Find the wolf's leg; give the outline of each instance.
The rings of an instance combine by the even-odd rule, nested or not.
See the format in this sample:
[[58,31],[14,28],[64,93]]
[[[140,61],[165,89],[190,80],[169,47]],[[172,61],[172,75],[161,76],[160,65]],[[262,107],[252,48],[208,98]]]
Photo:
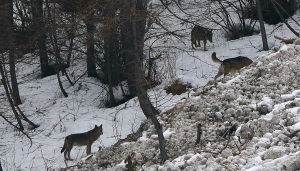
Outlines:
[[191,43],[192,49],[196,49],[194,47],[195,42],[192,41]]
[[204,51],[207,51],[206,46],[206,44],[207,42],[205,38],[203,42],[204,42]]
[[230,66],[226,65],[224,65],[224,77],[229,74],[230,70]]
[[221,76],[223,73],[223,71],[222,66],[223,68],[222,64],[219,68],[219,70],[217,74],[214,78],[215,81],[219,76]]
[[72,162],[73,158],[72,160],[70,156],[71,148],[69,152],[68,151],[68,156],[69,160],[71,160]]
[[224,73],[219,73],[214,77],[214,81],[215,80]]
[[64,159],[67,160],[71,160],[72,161],[71,157],[70,156],[70,151],[66,150],[65,149],[64,155]]
[[68,160],[67,157],[67,150],[65,150],[64,153],[64,159],[67,160]]
[[91,143],[89,142],[88,141],[87,146],[86,153],[87,155],[91,154]]
[[[68,156],[68,160],[69,160],[73,161],[72,160],[70,156],[70,153],[72,149],[73,145],[72,146],[68,146],[66,149],[65,154],[65,159],[66,157],[66,153]],[[67,159],[66,158],[66,160],[67,160]]]
[[196,40],[198,41],[198,46],[196,47],[201,47],[200,40],[201,39]]

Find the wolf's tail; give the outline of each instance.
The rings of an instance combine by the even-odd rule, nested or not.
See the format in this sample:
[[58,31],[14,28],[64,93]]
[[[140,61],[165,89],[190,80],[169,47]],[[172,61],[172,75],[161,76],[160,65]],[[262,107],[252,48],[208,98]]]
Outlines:
[[65,145],[64,145],[61,151],[62,154],[65,150]]
[[214,51],[211,56],[211,57],[214,63],[215,62],[221,64],[224,62],[222,61],[216,57],[216,53]]

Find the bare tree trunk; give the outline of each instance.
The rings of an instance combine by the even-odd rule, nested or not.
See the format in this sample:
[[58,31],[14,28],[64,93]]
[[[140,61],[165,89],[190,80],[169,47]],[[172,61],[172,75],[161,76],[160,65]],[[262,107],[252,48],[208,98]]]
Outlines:
[[[55,64],[53,65],[55,72],[57,76],[58,83],[62,93],[63,93],[64,97],[68,97],[68,95],[64,89],[60,78],[59,72],[61,71],[63,75],[64,73],[65,75],[66,64],[62,63],[63,62],[60,55],[60,51],[58,43],[57,38],[56,28],[55,27],[51,27],[50,32],[50,37],[51,43],[54,49],[55,59]],[[56,14],[55,13],[55,9],[53,9],[52,13],[49,11],[48,15],[51,19],[51,25],[54,26],[56,25],[56,21],[55,18]]]
[[0,64],[0,69],[1,77],[2,77],[1,81],[4,87],[6,95],[8,99],[8,101],[11,107],[15,117],[18,123],[19,127],[18,130],[19,128],[22,132],[24,129],[24,127],[20,118],[17,111],[16,111],[14,103],[11,97],[9,92],[8,83],[6,81],[6,75],[4,73],[4,66],[2,66],[2,61]]
[[22,103],[20,98],[18,85],[16,76],[15,65],[15,59],[14,54],[15,54],[13,49],[11,50],[9,50],[9,57],[10,73],[11,80],[12,92],[12,97],[14,101],[14,105],[18,105]]
[[[7,73],[5,70],[5,65],[0,62],[0,69],[1,77],[2,77],[1,81],[5,90],[6,95],[9,103],[11,107],[16,120],[19,126],[20,127],[15,127],[18,129],[23,132],[24,128],[20,117],[16,108],[16,106],[19,111],[19,109],[17,105],[21,103],[16,75],[15,68],[14,48],[13,29],[13,1],[11,0],[1,0],[0,3],[0,14],[2,14],[0,18],[2,25],[0,26],[1,30],[0,34],[3,34],[3,36],[1,35],[1,50],[5,50],[4,51],[8,50],[9,52],[9,62],[11,79],[12,85],[12,90],[9,84]],[[22,115],[26,120],[27,121],[28,121],[24,114]],[[3,42],[6,41],[6,44]]]
[[124,75],[126,79],[131,97],[135,97],[137,95],[136,86],[135,69],[134,62],[134,58],[132,54],[133,50],[133,45],[132,26],[132,22],[130,17],[129,17],[131,6],[129,5],[130,1],[125,1],[127,2],[124,2],[123,6],[120,10],[120,20],[123,22],[120,24],[121,38],[121,45],[122,43],[121,50],[121,54],[124,61]]
[[7,1],[5,0],[0,0],[0,24],[1,22],[0,29],[0,53],[3,53],[8,50],[6,46],[7,44],[6,45],[6,40],[8,40],[8,34],[6,34],[7,27],[6,29],[5,24],[1,24],[7,22],[8,11],[7,8],[8,10]]
[[[7,51],[9,52],[9,62],[11,79],[10,80],[13,88],[11,93],[14,104],[15,105],[21,104],[21,100],[20,99],[18,85],[16,77],[15,67],[14,48],[14,39],[13,32],[14,34],[13,28],[14,30],[13,23],[13,4],[12,0],[1,0],[0,3],[0,24],[1,22],[0,29],[0,53]],[[6,80],[6,77],[1,78]]]
[[7,43],[8,41],[7,47],[8,45],[9,53],[9,58],[10,74],[12,89],[12,96],[14,103],[14,105],[18,105],[21,104],[21,100],[20,98],[18,85],[16,76],[15,65],[15,51],[14,47],[13,26],[14,21],[13,20],[13,2],[12,0],[8,0],[8,16],[6,16],[7,18],[7,25],[5,24],[7,28],[5,34],[9,35],[8,36]]
[[48,70],[49,70],[49,65],[47,52],[46,41],[45,26],[45,22],[43,12],[43,0],[32,0],[33,10],[34,8],[33,13],[34,29],[39,33],[38,36],[37,41],[38,39],[38,48],[40,60],[40,63],[42,78],[46,77],[50,75],[51,75]]
[[47,52],[46,41],[46,37],[45,33],[43,33],[39,36],[38,41],[38,48],[40,60],[40,64],[41,70],[42,78],[46,77],[50,75],[49,72],[48,67],[49,69],[49,64]]
[[159,113],[154,107],[151,103],[148,97],[146,88],[145,87],[144,72],[142,69],[142,63],[141,59],[143,59],[143,55],[144,39],[146,22],[147,12],[147,4],[142,2],[144,1],[142,0],[136,0],[138,1],[133,0],[132,5],[135,6],[135,13],[132,15],[136,17],[132,19],[132,29],[134,44],[134,61],[136,80],[136,88],[139,101],[140,105],[141,108],[146,117],[151,119],[156,129],[158,135],[160,148],[160,154],[162,158],[162,162],[163,162],[169,158],[165,149],[163,132],[162,131],[162,127],[155,115]]
[[88,77],[97,77],[96,66],[95,62],[95,58],[94,39],[95,26],[94,21],[94,12],[90,12],[86,18],[85,21],[86,26],[87,30],[86,47],[87,45],[87,69]]
[[68,50],[67,61],[67,65],[70,66],[70,64],[72,53],[73,48],[74,44],[75,32],[75,15],[73,12],[71,15],[71,27],[69,31],[68,29],[68,37],[70,42]]
[[68,95],[64,89],[59,75],[59,71],[56,71],[57,79],[58,79],[58,83],[62,93],[63,93],[64,97],[68,97]]
[[112,107],[116,105],[116,103],[113,92],[112,75],[112,68],[111,61],[113,57],[112,55],[111,57],[111,48],[110,50],[111,42],[111,34],[108,39],[105,42],[105,53],[104,55],[106,66],[105,65],[106,68],[108,80],[109,94],[110,102],[110,106]]
[[32,126],[30,129],[34,129],[39,127],[40,125],[34,123],[26,117],[19,107],[20,106],[16,106],[17,109],[19,113],[22,117],[22,119],[28,123]]
[[[10,86],[7,78],[8,78],[7,72],[6,72],[3,64],[3,67],[1,61],[0,64],[0,72],[3,79],[1,81],[3,85],[9,102],[15,117],[20,127],[15,127],[18,129],[25,135],[30,139],[28,135],[22,131],[24,130],[22,122],[21,123],[21,118],[23,118],[22,119],[28,123],[32,126],[31,129],[35,129],[35,128],[39,127],[39,125],[34,123],[26,117],[19,107],[19,106],[15,104],[10,95],[12,94],[12,90]],[[20,118],[20,115],[22,117]],[[4,118],[3,115],[2,117]],[[11,122],[10,124],[12,124]]]
[[[64,75],[65,74],[71,86],[74,86],[74,84],[68,75],[66,71],[67,70],[62,70],[62,75]],[[68,64],[67,63],[67,65],[68,65]]]
[[268,45],[266,33],[264,25],[263,17],[262,13],[261,2],[260,0],[256,0],[257,11],[260,25],[261,34],[263,45],[263,50],[269,50]]

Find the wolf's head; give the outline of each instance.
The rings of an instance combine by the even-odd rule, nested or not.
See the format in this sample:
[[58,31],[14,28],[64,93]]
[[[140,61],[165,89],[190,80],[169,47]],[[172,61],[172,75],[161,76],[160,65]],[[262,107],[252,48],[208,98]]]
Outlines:
[[94,130],[96,133],[102,135],[103,133],[102,124],[99,126],[95,125]]

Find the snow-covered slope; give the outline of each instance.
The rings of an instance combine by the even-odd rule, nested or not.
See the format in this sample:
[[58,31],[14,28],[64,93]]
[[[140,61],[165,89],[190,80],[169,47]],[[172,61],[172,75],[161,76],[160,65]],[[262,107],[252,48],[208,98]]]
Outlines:
[[[262,51],[261,35],[255,35],[231,41],[226,40],[221,30],[213,30],[213,43],[207,43],[207,51],[203,51],[201,47],[193,50],[190,45],[190,32],[193,25],[179,20],[162,7],[157,0],[152,0],[158,3],[157,7],[153,6],[153,10],[160,19],[161,25],[180,36],[171,36],[167,34],[163,37],[152,35],[166,33],[162,28],[154,25],[149,34],[154,37],[147,42],[145,48],[151,47],[155,54],[162,54],[162,59],[156,61],[158,72],[162,74],[162,84],[149,90],[148,94],[153,103],[162,113],[158,116],[165,132],[167,149],[171,159],[160,165],[157,136],[151,122],[147,120],[140,109],[137,98],[132,99],[126,103],[114,108],[100,108],[107,97],[106,86],[101,84],[99,80],[84,77],[72,87],[66,79],[62,76],[63,85],[69,96],[68,98],[63,97],[58,86],[56,75],[41,79],[37,77],[39,66],[38,62],[29,55],[24,58],[29,60],[18,64],[17,69],[20,92],[23,104],[19,108],[32,120],[41,126],[35,130],[26,130],[33,142],[31,147],[28,138],[19,134],[1,118],[0,133],[0,161],[4,170],[38,171],[45,170],[56,170],[70,166],[75,166],[82,158],[86,157],[85,147],[73,147],[71,154],[74,161],[65,162],[60,151],[65,137],[70,134],[88,131],[96,124],[104,124],[104,133],[92,146],[93,157],[89,160],[69,169],[80,170],[101,170],[107,166],[107,170],[124,170],[124,160],[129,152],[135,152],[134,158],[138,163],[138,167],[147,170],[177,170],[181,169],[190,170],[284,170],[296,170],[298,163],[294,161],[299,158],[298,149],[298,134],[290,138],[287,136],[300,128],[299,108],[299,45],[289,45],[281,47],[282,43],[278,40],[274,39],[274,35],[288,39],[296,37],[282,23],[274,26],[266,25],[269,47],[274,50],[281,46],[280,51],[274,53]],[[216,51],[218,58],[222,59],[238,56],[247,56],[256,62],[242,70],[240,74],[228,75],[221,83],[205,85],[217,74],[218,64],[212,62],[210,55]],[[183,7],[188,13],[177,10],[173,11],[188,21],[214,28],[212,24],[198,17],[204,12],[200,10],[202,0],[184,0],[191,3]],[[164,88],[176,79],[189,84],[198,89],[191,91],[189,98],[187,93],[180,95],[167,94]],[[77,78],[85,72],[85,61],[73,61],[72,66],[66,70]],[[1,101],[1,111],[6,116],[14,116],[8,106],[3,89],[0,89]],[[119,140],[136,131],[142,122],[146,122],[138,134],[130,136],[131,140],[119,146],[111,146]],[[225,129],[237,125],[237,131],[228,139],[221,136]],[[197,126],[200,122],[202,131],[201,142],[196,145]],[[290,25],[300,33],[299,27],[289,18]],[[299,11],[293,17],[299,22],[300,16]],[[81,55],[74,54],[76,60],[83,59]],[[116,88],[116,96],[121,91]],[[99,147],[103,147],[98,153]]]
[[[135,142],[129,142],[100,151],[93,160],[82,163],[81,169],[75,167],[69,170],[103,170],[100,165],[108,165],[107,170],[125,170],[124,160],[129,152],[134,153],[134,159],[138,163],[137,168],[148,171],[153,170],[165,171],[170,170],[174,171],[178,170],[200,170],[213,171],[230,170],[265,171],[284,170],[295,171],[300,169],[299,134],[291,135],[300,129],[300,66],[300,38],[295,44],[283,45],[278,51],[261,56],[251,65],[241,70],[241,73],[226,77],[224,81],[208,85],[200,89],[187,99],[175,105],[173,109],[162,113],[158,116],[166,135],[166,146],[171,158],[163,164],[158,164],[159,158],[158,142],[153,125],[145,130],[142,137]],[[197,126],[201,122],[202,135],[199,144],[195,144],[197,135]],[[232,132],[229,139],[224,132],[235,125],[237,130]]]

